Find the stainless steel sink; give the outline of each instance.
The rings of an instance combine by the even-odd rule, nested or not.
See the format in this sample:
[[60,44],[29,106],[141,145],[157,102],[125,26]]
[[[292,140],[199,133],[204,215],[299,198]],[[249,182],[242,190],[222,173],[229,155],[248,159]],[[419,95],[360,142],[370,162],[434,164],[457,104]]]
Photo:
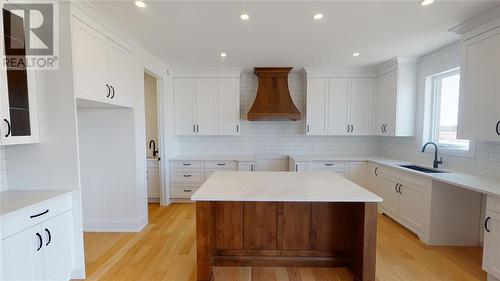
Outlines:
[[425,173],[450,173],[447,171],[440,170],[428,168],[416,165],[400,165],[400,167],[417,171]]

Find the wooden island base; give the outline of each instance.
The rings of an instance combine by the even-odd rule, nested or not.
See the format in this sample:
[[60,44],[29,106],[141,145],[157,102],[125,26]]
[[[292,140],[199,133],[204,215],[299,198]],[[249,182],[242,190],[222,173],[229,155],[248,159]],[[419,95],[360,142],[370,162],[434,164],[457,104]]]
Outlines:
[[377,224],[377,203],[332,203],[288,202],[233,202],[197,201],[196,206],[197,255],[197,281],[211,281],[213,266],[292,266],[349,267],[355,276],[355,280],[375,281],[376,236]]

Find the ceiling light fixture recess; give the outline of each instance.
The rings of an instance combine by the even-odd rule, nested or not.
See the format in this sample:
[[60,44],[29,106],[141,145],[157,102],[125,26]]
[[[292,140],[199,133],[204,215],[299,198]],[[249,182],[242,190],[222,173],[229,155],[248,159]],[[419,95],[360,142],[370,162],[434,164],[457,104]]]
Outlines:
[[356,52],[351,55],[354,57],[356,57],[360,56],[360,53],[358,52]]
[[424,0],[420,2],[421,6],[426,6],[430,5],[435,1],[433,0]]
[[248,20],[249,20],[249,15],[247,14],[241,14],[240,17],[240,19],[245,21]]
[[319,13],[313,15],[313,19],[318,20],[322,19],[323,18],[323,14]]
[[222,58],[227,57],[227,54],[223,52],[224,53],[220,53],[220,57],[224,57]]
[[138,7],[143,8],[147,7],[146,6],[145,2],[141,1],[135,1],[135,5]]

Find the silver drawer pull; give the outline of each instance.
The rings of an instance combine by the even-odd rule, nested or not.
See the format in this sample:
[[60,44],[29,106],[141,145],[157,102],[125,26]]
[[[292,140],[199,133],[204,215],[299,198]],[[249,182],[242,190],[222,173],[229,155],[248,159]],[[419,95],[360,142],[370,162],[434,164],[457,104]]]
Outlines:
[[182,191],[187,192],[192,192],[192,190],[190,189],[185,189]]
[[331,163],[326,163],[323,165],[328,166],[332,166],[335,164]]
[[186,166],[191,166],[191,163],[184,163],[181,165]]
[[225,166],[227,164],[223,163],[217,163],[218,166]]
[[193,175],[189,174],[185,174],[182,176],[187,177],[191,177]]

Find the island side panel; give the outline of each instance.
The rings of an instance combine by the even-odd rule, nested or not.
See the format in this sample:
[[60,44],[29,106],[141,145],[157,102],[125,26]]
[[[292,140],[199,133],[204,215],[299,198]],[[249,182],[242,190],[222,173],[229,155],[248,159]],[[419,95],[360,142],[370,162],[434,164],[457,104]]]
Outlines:
[[311,203],[302,203],[292,202],[294,203],[285,202],[283,204],[282,227],[282,247],[279,249],[288,250],[311,250]]
[[215,252],[215,237],[214,214],[215,210],[213,202],[198,201],[196,204],[196,231],[197,239],[196,237],[197,255],[197,281],[210,281],[212,276],[213,260],[213,256]]
[[278,247],[278,202],[244,202],[244,249],[251,250],[276,250]]
[[243,202],[215,202],[215,220],[216,248],[219,250],[243,250],[243,221],[244,223],[243,214]]
[[311,248],[315,250],[321,250],[345,252],[347,237],[347,208],[349,203],[312,203],[311,216]]
[[377,203],[350,203],[348,209],[348,236],[347,251],[350,267],[354,275],[354,281],[375,281],[376,252],[377,232]]

